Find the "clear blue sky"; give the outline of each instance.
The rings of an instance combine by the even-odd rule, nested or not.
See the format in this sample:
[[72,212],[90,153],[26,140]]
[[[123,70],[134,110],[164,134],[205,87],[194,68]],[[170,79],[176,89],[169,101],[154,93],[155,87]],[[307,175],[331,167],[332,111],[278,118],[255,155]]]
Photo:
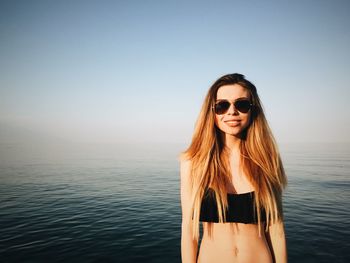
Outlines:
[[278,142],[350,142],[350,112],[347,101],[350,96],[350,1],[188,1],[150,1],[0,1],[0,142],[33,140],[37,138],[59,138],[74,142],[173,142],[188,143],[191,138],[195,122],[205,95],[210,85],[223,74],[238,72],[243,74],[256,85],[265,109],[268,120]]

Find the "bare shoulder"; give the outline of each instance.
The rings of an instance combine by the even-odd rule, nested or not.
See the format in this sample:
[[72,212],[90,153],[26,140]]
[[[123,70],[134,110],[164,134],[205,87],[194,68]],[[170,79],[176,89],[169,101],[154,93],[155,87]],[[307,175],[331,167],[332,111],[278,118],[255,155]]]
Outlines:
[[191,184],[191,161],[187,159],[181,159],[180,162],[180,181],[181,186],[180,188],[181,198],[182,216],[183,222],[190,222],[191,206],[191,199],[192,195]]
[[182,181],[186,181],[188,180],[190,176],[191,166],[191,160],[183,158],[181,159],[180,160],[180,173],[181,179]]
[[181,157],[180,162],[181,167],[186,168],[190,168],[191,164],[191,160],[190,159],[182,158]]

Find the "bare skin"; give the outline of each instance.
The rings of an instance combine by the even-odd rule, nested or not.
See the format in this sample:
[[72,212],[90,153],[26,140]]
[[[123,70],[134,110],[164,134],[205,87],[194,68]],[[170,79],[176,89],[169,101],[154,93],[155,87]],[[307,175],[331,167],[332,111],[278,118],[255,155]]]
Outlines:
[[259,237],[257,225],[236,223],[213,223],[203,222],[203,230],[204,230],[197,261],[199,263],[210,263],[219,262],[223,263],[228,262],[235,262],[248,263],[252,262],[273,263],[270,250],[262,228],[262,235]]
[[[191,196],[188,179],[190,162],[181,162],[181,190],[182,222],[181,248],[182,262],[187,263],[234,262],[260,262],[265,263],[278,262],[287,262],[286,244],[283,224],[276,224],[270,227],[268,232],[264,232],[264,225],[261,226],[261,237],[259,233],[258,225],[252,224],[230,223],[212,223],[202,222],[203,228],[203,235],[199,250],[198,259],[197,256],[197,242],[192,239],[192,226],[189,219],[191,217],[190,210],[190,204]],[[233,178],[231,188],[227,188],[229,193],[242,193],[254,190],[245,177],[241,170],[240,175],[237,171],[232,173],[238,175]],[[231,190],[235,188],[236,192]],[[233,167],[240,167],[233,165]]]
[[[253,262],[272,263],[273,261],[269,246],[264,233],[264,225],[261,226],[261,236],[259,236],[259,232],[258,225],[254,224],[232,223],[214,223],[202,222],[203,228],[203,235],[199,251],[197,262],[199,263],[222,262],[242,262],[246,263]],[[233,185],[230,186],[228,192],[241,193],[252,191],[254,190],[242,171],[238,171],[240,166],[234,166],[230,169],[234,168]]]
[[[192,239],[192,230],[190,209],[191,195],[190,189],[189,172],[190,162],[181,162],[181,195],[182,217],[181,254],[183,263],[218,263],[232,262],[247,263],[253,263],[257,262],[266,263],[270,263],[274,262],[281,263],[287,262],[287,253],[283,222],[270,226],[268,231],[265,233],[265,227],[262,223],[261,230],[261,237],[259,233],[258,225],[254,224],[230,223],[214,223],[202,222],[203,230],[203,235],[197,259],[197,241]],[[256,191],[245,175],[239,162],[240,156],[239,146],[241,138],[242,131],[249,126],[250,112],[244,114],[236,110],[231,103],[229,110],[225,114],[216,116],[215,123],[218,128],[223,132],[225,140],[225,145],[228,148],[231,172],[231,184],[227,186],[227,192],[238,194],[254,191]],[[239,85],[235,84],[220,87],[217,93],[217,99],[226,99],[232,101],[244,97],[249,97],[249,92]]]
[[[214,223],[202,222],[203,228],[203,235],[199,251],[197,263],[231,262],[250,263],[256,262],[267,263],[273,263],[273,257],[264,232],[264,225],[261,226],[261,237],[259,233],[258,225],[254,224],[232,223]],[[254,188],[245,175],[239,161],[240,157],[239,145],[242,131],[247,127],[249,123],[250,113],[244,114],[239,112],[231,105],[227,113],[223,115],[216,115],[216,124],[222,131],[225,135],[225,144],[229,150],[230,162],[232,184],[227,186],[227,192],[239,194],[254,191]],[[249,97],[249,93],[239,85],[228,85],[220,88],[217,95],[218,99],[225,99],[234,100],[241,97]],[[225,121],[234,118],[240,118],[239,125],[227,125]]]

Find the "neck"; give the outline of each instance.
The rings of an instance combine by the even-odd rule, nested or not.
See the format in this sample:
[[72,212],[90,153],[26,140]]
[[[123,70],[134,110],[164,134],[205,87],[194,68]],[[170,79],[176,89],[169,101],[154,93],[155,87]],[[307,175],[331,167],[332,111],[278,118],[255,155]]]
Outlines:
[[239,145],[240,147],[241,138],[231,135],[226,134],[225,139],[225,144],[229,151],[230,156],[239,156],[240,152]]

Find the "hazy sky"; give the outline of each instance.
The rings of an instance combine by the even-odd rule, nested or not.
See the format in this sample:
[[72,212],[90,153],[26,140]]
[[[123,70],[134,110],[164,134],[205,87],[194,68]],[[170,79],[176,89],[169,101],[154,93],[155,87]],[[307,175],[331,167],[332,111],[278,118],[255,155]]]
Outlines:
[[350,75],[350,1],[180,1],[126,1],[0,1],[0,142],[60,139],[76,142],[190,142],[195,122],[205,95],[211,84],[223,74],[238,72],[243,74],[256,85],[270,125],[278,142],[350,142],[350,111],[348,107]]

